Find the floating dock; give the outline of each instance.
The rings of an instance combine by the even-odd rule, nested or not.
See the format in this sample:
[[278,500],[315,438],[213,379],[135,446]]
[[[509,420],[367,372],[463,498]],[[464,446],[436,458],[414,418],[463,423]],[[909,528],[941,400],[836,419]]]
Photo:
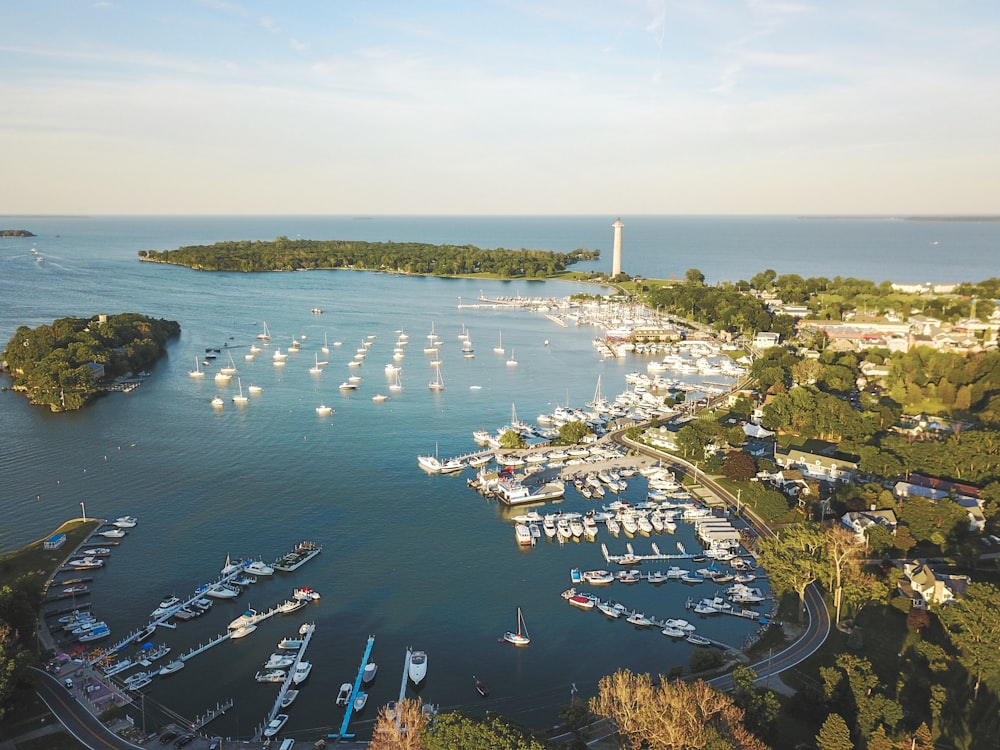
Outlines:
[[[369,635],[364,654],[357,674],[354,682],[352,692],[345,711],[345,715],[338,733],[328,735],[328,739],[340,740],[343,739],[353,739],[356,735],[347,733],[353,710],[353,700],[360,690],[365,668],[369,661],[375,638],[374,635]],[[409,663],[409,648],[407,651],[407,664]],[[404,673],[404,690],[405,688],[405,671]]]

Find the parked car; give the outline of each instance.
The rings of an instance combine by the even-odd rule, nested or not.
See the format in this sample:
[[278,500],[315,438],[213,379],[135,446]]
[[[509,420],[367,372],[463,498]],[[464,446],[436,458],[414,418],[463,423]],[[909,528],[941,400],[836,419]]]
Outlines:
[[72,690],[74,686],[73,680],[70,678],[65,678],[63,682],[64,685],[67,690]]
[[162,744],[167,744],[179,736],[179,732],[174,730],[169,730],[160,735],[159,740]]
[[195,735],[191,734],[187,734],[178,738],[174,743],[174,748],[181,748],[189,744],[194,741]]

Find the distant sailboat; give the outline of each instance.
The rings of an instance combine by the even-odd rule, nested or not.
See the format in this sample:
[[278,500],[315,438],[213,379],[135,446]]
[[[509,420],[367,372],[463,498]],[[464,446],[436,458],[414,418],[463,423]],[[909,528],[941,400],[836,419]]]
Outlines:
[[309,372],[312,374],[320,374],[323,372],[323,368],[320,365],[318,358],[318,353],[315,356],[315,363],[313,367],[309,368]]
[[393,382],[388,386],[390,391],[395,392],[399,392],[403,390],[403,385],[402,387],[399,371],[394,372],[395,378]]
[[428,386],[430,390],[443,390],[445,386],[444,383],[440,368],[440,362],[438,361],[434,366],[434,377],[430,382]]
[[233,403],[238,405],[247,403],[248,397],[244,395],[242,387],[240,378],[238,378],[239,393],[233,396],[232,399]]
[[263,329],[261,333],[257,334],[256,338],[260,340],[266,341],[271,339],[271,337],[266,321],[263,321]]
[[496,354],[504,354],[505,350],[502,343],[502,331],[500,331],[498,345],[492,349]]
[[514,355],[514,351],[512,348],[512,352],[510,358],[506,362],[507,367],[515,367],[519,364]]
[[194,370],[189,371],[189,376],[193,378],[203,378],[205,374],[200,368],[200,364],[199,360],[197,356],[195,356],[195,360],[196,366]]
[[328,334],[324,333],[324,344],[321,348],[322,352],[328,354],[329,352],[329,347],[327,339],[327,335]]
[[233,360],[231,352],[227,352],[228,364],[220,369],[220,372],[227,375],[232,375],[237,373],[237,369]]

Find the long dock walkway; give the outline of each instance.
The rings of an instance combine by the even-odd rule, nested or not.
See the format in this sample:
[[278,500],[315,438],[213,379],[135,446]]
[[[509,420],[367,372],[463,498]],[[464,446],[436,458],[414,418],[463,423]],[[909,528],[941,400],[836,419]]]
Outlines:
[[353,711],[354,698],[360,693],[365,668],[368,664],[375,639],[374,635],[369,635],[366,647],[361,662],[359,669],[354,682],[350,700],[345,708],[345,714],[339,732],[328,735],[328,739],[340,740],[341,739],[353,739],[355,735],[347,732]]
[[303,642],[297,652],[293,664],[289,667],[288,672],[280,688],[274,704],[267,717],[265,725],[275,718],[281,710],[281,705],[288,691],[292,686],[297,669],[302,661],[308,646],[310,640],[316,629],[315,623],[305,626],[305,632],[299,632],[303,637]]

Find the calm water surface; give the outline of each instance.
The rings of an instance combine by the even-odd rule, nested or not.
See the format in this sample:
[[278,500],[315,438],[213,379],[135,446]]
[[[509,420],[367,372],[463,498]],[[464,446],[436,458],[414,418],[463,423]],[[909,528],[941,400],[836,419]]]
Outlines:
[[[517,549],[507,512],[465,487],[465,477],[428,477],[416,467],[415,456],[438,448],[443,456],[471,451],[471,430],[504,425],[514,403],[522,420],[567,402],[578,405],[591,398],[600,375],[606,396],[624,389],[624,374],[644,365],[634,360],[600,361],[591,343],[593,328],[560,328],[538,313],[458,309],[481,293],[562,296],[592,288],[569,284],[426,279],[362,273],[209,274],[136,261],[136,251],[230,239],[287,236],[406,240],[565,250],[610,246],[611,218],[155,218],[3,218],[3,226],[31,229],[38,238],[0,240],[0,339],[6,342],[19,325],[35,326],[63,316],[132,311],[180,321],[183,333],[143,385],[131,394],[113,394],[80,413],[52,415],[8,391],[0,394],[5,439],[0,454],[1,543],[7,549],[40,537],[85,506],[90,516],[136,515],[141,519],[94,581],[93,605],[119,635],[139,626],[164,594],[183,595],[216,576],[227,555],[273,559],[304,538],[322,543],[324,553],[294,574],[264,579],[234,603],[219,602],[208,616],[156,635],[180,653],[217,634],[246,607],[268,609],[303,584],[320,590],[323,599],[306,611],[266,621],[246,640],[221,644],[150,688],[146,709],[193,716],[230,697],[237,706],[211,726],[222,735],[251,735],[272,703],[276,688],[251,680],[277,641],[308,618],[319,626],[308,656],[316,666],[286,728],[299,736],[320,736],[341,720],[332,702],[342,681],[353,680],[369,633],[376,636],[373,656],[381,667],[367,709],[352,725],[363,736],[380,705],[398,696],[406,646],[427,650],[430,668],[420,696],[447,709],[497,710],[535,727],[550,726],[575,687],[586,697],[601,677],[619,667],[662,674],[689,659],[691,646],[568,607],[558,594],[569,585],[568,569],[604,567],[599,544],[580,543]],[[664,278],[697,266],[711,279],[746,278],[770,266],[782,273],[919,281],[976,280],[994,275],[998,226],[981,224],[771,219],[626,218],[626,270]],[[610,588],[607,595],[659,617],[682,616],[684,599],[714,593],[716,587],[671,584]],[[232,351],[244,390],[252,384],[264,387],[243,409],[229,402],[237,387],[186,375],[208,346]],[[373,392],[388,393],[385,372],[399,328],[411,335],[402,375],[405,391],[380,404],[371,402]],[[709,637],[738,645],[757,628],[753,623],[721,617],[697,623]],[[432,325],[444,342],[441,359],[446,389],[437,395],[426,388],[432,373],[422,349]],[[375,336],[358,392],[345,395],[336,386],[354,372],[346,364],[367,337]],[[523,650],[498,642],[498,635],[515,624],[516,606],[524,612],[533,643]],[[269,348],[250,363],[243,358],[265,319],[273,337]],[[272,366],[270,351],[306,337],[282,369]],[[457,335],[465,325],[478,351],[475,360],[462,359]],[[692,529],[682,524],[676,536],[657,540],[666,552],[678,540],[694,548]],[[512,369],[492,349],[501,334],[508,352],[515,350],[521,366]],[[570,490],[562,510],[584,510],[594,505]],[[474,692],[473,673],[493,688],[488,702]],[[635,479],[626,498],[641,499],[646,483]],[[308,372],[317,356],[330,362],[319,377]],[[624,542],[601,533],[613,553],[624,551]],[[221,412],[208,406],[216,392],[227,401]],[[329,418],[315,415],[320,402],[336,409]],[[648,551],[649,540],[637,539],[636,551]],[[937,256],[946,244],[950,262]]]

